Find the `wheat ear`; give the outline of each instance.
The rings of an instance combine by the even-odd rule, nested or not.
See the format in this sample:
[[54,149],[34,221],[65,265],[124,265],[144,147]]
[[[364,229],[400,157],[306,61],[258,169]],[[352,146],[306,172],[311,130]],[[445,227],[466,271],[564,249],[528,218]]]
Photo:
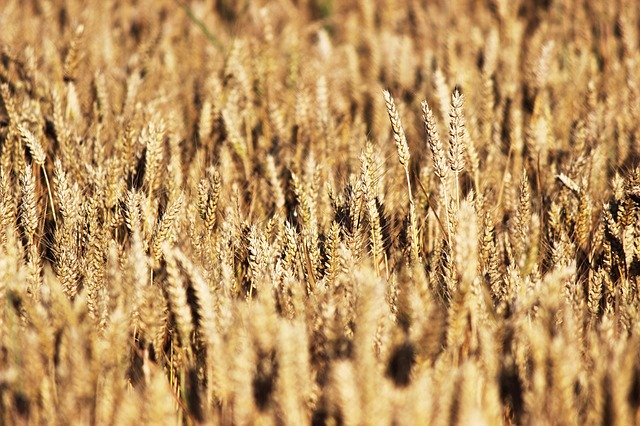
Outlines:
[[393,98],[387,90],[383,90],[383,94],[387,110],[391,123],[398,154],[400,164],[403,166],[407,183],[410,205],[410,226],[411,244],[412,258],[417,259],[419,250],[418,239],[417,221],[415,211],[415,206],[411,186],[409,171],[409,164],[410,156],[408,144],[404,130]]
[[46,169],[45,167],[46,155],[45,151],[33,133],[21,124],[18,125],[18,130],[23,141],[27,146],[32,156],[33,161],[40,167],[44,175],[45,181],[47,188],[54,223],[57,223],[56,215],[53,197]]
[[452,95],[451,100],[451,105],[449,129],[449,162],[451,170],[455,173],[456,202],[456,207],[459,208],[460,199],[459,188],[459,174],[463,171],[465,166],[464,155],[464,143],[466,131],[465,126],[465,121],[462,109],[464,101],[463,95],[456,90]]

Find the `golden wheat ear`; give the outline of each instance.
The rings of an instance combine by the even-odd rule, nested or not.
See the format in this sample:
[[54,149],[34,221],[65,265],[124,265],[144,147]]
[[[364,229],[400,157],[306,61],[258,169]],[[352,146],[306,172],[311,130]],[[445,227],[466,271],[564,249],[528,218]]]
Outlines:
[[416,260],[419,258],[420,246],[416,213],[410,178],[410,158],[409,147],[402,123],[393,98],[388,90],[384,90],[383,94],[387,110],[392,127],[393,135],[396,145],[399,161],[404,170],[406,179],[409,199],[409,219],[410,249],[412,260]]

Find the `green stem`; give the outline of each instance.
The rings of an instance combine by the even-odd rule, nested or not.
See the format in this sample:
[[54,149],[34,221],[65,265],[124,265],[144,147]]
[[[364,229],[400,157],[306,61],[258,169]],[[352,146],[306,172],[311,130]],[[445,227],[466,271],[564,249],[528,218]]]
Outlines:
[[219,49],[222,49],[222,45],[209,29],[203,21],[197,18],[189,6],[185,2],[180,0],[176,0],[180,7],[184,10],[188,17],[201,31],[209,41],[212,45]]

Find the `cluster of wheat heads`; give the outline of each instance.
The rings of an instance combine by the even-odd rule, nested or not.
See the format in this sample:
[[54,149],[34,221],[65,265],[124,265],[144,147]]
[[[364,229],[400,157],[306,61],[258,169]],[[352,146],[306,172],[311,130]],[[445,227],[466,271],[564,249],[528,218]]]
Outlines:
[[89,1],[3,0],[0,15],[0,424],[348,424],[624,424],[640,422],[640,152],[639,9],[636,1],[456,1],[368,0],[181,1],[171,0]]

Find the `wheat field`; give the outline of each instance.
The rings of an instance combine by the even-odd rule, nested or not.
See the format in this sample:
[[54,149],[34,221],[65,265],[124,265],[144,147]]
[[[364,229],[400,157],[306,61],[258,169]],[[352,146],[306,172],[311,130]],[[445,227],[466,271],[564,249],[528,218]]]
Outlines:
[[2,0],[0,10],[0,425],[601,425],[639,424],[640,416],[640,4],[633,0],[351,0]]

